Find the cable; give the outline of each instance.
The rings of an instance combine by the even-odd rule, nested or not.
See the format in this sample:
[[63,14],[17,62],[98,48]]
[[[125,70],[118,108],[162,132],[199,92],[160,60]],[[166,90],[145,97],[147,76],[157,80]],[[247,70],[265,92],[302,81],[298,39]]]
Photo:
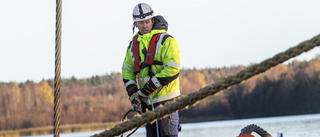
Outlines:
[[[159,131],[158,124],[158,120],[156,120],[156,125],[157,137],[159,137]],[[151,96],[148,96],[151,102],[152,108],[152,110],[153,112],[154,108],[153,102]]]
[[[132,113],[136,112],[140,114],[141,115],[142,114],[141,111],[137,110],[139,109],[134,107],[128,111],[124,116],[122,120],[122,123],[124,121],[128,114],[132,112]],[[131,136],[135,131],[136,133],[136,130],[140,127],[136,127],[131,133],[127,135],[127,137]],[[123,137],[123,134],[121,134],[121,137]]]

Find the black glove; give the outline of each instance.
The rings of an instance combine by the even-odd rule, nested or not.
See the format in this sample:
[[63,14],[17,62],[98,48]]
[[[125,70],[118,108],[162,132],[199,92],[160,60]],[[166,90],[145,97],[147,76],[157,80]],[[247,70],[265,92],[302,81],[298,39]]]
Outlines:
[[143,94],[147,96],[151,93],[155,91],[157,88],[153,83],[151,80],[149,81],[145,84],[143,88],[140,89]]
[[127,88],[127,92],[129,97],[131,96],[138,91],[138,89],[136,85],[134,85],[129,88]]
[[132,94],[129,99],[133,107],[138,108],[139,108],[140,103],[141,105],[141,100],[144,98],[148,97],[148,96],[144,94],[139,90],[138,91]]

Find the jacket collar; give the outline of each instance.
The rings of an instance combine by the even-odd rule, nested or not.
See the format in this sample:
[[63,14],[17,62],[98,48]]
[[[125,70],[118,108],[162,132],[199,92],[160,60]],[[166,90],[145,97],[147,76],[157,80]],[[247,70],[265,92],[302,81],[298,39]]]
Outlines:
[[144,40],[145,40],[149,41],[152,37],[154,34],[160,33],[164,33],[167,31],[165,30],[152,30],[150,31],[152,32],[141,35],[140,32],[136,33],[135,36],[138,35],[139,35],[137,40],[140,42]]

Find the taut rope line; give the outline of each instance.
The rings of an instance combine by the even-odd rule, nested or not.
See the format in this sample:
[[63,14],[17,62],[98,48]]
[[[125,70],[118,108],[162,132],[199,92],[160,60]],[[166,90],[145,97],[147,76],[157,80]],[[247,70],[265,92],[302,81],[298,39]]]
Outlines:
[[59,137],[60,115],[60,95],[61,71],[61,20],[62,4],[62,0],[56,0],[56,30],[55,51],[56,49],[55,56],[55,72],[54,91],[54,137]]
[[305,41],[294,47],[290,48],[284,52],[282,52],[269,59],[265,60],[259,64],[254,65],[234,75],[232,75],[219,81],[216,83],[200,89],[200,90],[189,94],[167,104],[162,107],[158,107],[153,111],[149,111],[140,116],[134,117],[129,121],[116,125],[112,128],[98,134],[93,135],[93,137],[110,137],[117,136],[134,128],[139,126],[143,126],[144,124],[152,122],[156,119],[161,118],[178,110],[186,108],[188,106],[192,105],[201,100],[209,96],[217,93],[222,90],[226,89],[231,86],[239,83],[267,70],[285,61],[302,53],[310,50],[315,47],[320,45],[320,35],[314,37],[310,40]]

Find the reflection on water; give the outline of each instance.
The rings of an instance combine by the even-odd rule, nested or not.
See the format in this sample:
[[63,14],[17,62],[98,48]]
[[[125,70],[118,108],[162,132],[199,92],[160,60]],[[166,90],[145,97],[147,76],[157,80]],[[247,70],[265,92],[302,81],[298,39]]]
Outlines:
[[[261,118],[234,120],[217,121],[209,122],[192,123],[186,124],[182,124],[182,130],[179,134],[180,137],[193,137],[197,136],[206,137],[234,137],[238,136],[241,131],[241,129],[245,127],[250,124],[255,124],[266,130],[268,132],[274,137],[276,137],[278,132],[283,133],[283,137],[316,137],[320,135],[320,114],[312,114],[310,115],[286,116],[279,117]],[[59,135],[62,137],[88,137],[94,134],[102,132],[102,131],[81,132],[73,133],[63,133]],[[131,137],[141,137],[145,136],[145,128],[139,128]],[[35,137],[52,137],[52,135],[42,135],[40,136],[32,136]],[[253,134],[255,137],[259,137],[259,135]]]

